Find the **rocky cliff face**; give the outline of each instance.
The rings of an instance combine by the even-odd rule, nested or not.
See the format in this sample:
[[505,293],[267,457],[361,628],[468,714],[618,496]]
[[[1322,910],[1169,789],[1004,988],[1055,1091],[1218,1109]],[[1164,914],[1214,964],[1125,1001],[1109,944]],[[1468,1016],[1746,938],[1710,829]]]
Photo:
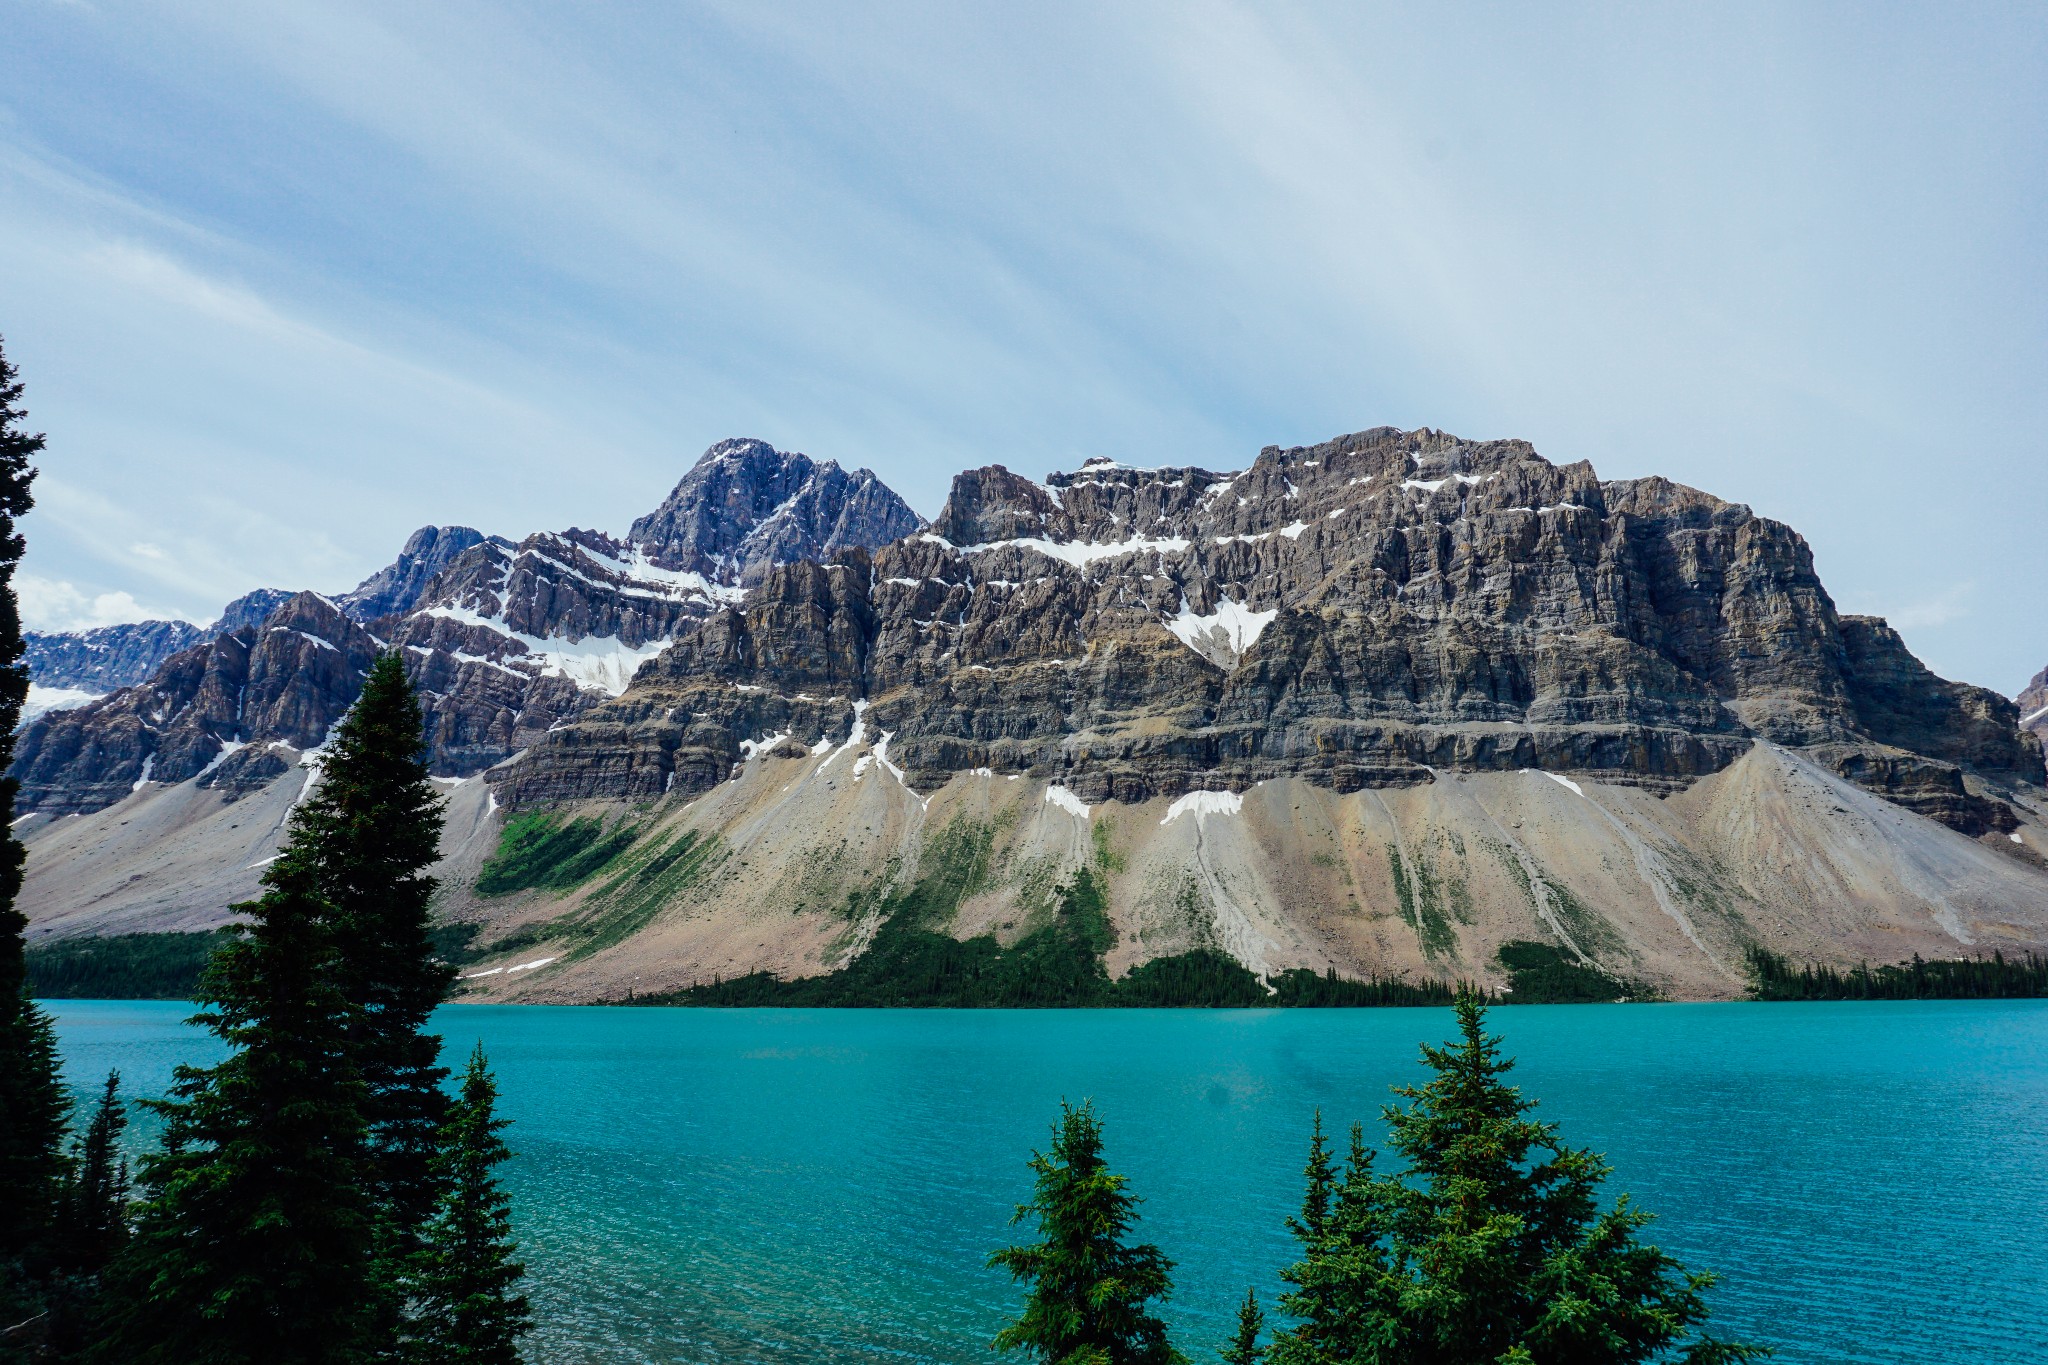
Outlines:
[[1341,791],[1429,782],[1434,771],[1544,769],[1669,792],[1727,766],[1759,739],[1809,750],[1839,774],[1973,834],[2008,828],[2001,802],[1965,791],[1965,774],[2026,781],[2041,762],[2010,701],[1931,677],[1881,621],[1837,615],[1797,534],[1738,505],[1658,479],[1602,483],[1588,465],[1552,466],[1524,442],[1466,442],[1438,432],[1379,429],[1300,449],[1268,448],[1243,472],[1132,468],[1100,460],[1040,485],[996,466],[963,473],[930,529],[874,551],[772,570],[749,596],[690,623],[624,694],[551,733],[492,779],[515,806],[708,790],[754,745],[838,743],[863,725],[920,791],[979,767],[1057,782],[1084,801],[1135,801],[1294,776]]
[[[367,655],[384,646],[403,649],[421,692],[436,773],[469,776],[519,753],[595,702],[623,693],[635,671],[690,622],[744,599],[739,580],[766,572],[780,556],[878,544],[916,528],[915,514],[866,470],[854,474],[752,441],[713,446],[658,510],[638,520],[628,540],[577,529],[511,541],[463,527],[425,527],[411,535],[396,561],[338,598],[260,590],[236,600],[208,630],[186,626],[142,679],[91,690],[126,689],[75,709],[36,717],[24,732],[14,772],[22,779],[21,811],[67,814],[105,808],[144,782],[178,782],[205,772],[205,784],[233,791],[279,773],[353,702]],[[330,647],[335,657],[301,651],[285,658],[280,634]],[[60,646],[83,659],[93,655],[81,640]]]

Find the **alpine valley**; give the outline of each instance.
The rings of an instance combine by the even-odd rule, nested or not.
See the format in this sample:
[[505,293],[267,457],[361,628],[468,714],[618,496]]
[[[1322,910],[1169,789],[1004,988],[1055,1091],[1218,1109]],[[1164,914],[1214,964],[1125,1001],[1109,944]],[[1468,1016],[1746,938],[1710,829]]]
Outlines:
[[[24,728],[16,762],[34,938],[211,927],[249,896],[376,652],[400,649],[422,695],[433,769],[448,795],[441,915],[477,927],[463,985],[473,998],[573,1002],[651,995],[760,973],[809,978],[857,963],[891,924],[1014,946],[1089,907],[1109,975],[1198,949],[1228,955],[1264,978],[1297,967],[1347,976],[1508,984],[1501,948],[1534,943],[1636,989],[1696,1000],[1741,995],[1749,949],[1840,965],[2048,949],[2048,807],[2041,741],[2011,699],[1931,675],[1881,619],[1837,613],[1799,534],[1744,507],[1658,478],[1603,482],[1587,464],[1552,465],[1527,444],[1378,428],[1307,447],[1266,449],[1236,473],[1096,461],[1038,483],[993,466],[963,472],[929,524],[873,476],[745,440],[721,442],[622,537],[576,529],[509,539],[430,526],[352,594],[252,594],[210,627],[156,623],[32,641],[35,684],[65,694]],[[2048,718],[2048,685],[2037,679],[2027,710]]]

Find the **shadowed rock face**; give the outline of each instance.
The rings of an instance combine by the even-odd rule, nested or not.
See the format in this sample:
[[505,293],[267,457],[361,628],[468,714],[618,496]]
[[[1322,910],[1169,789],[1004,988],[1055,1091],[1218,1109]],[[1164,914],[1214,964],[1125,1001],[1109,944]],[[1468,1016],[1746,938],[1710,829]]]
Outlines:
[[725,779],[746,741],[845,739],[862,700],[868,738],[889,734],[889,757],[923,791],[975,767],[1034,774],[1093,800],[1129,801],[1295,775],[1341,791],[1430,781],[1430,769],[1575,771],[1668,793],[1727,766],[1759,738],[1808,750],[1846,777],[1969,832],[2003,828],[2000,803],[1967,792],[1965,772],[2037,781],[2041,755],[2006,699],[1930,676],[1880,621],[1837,615],[1799,535],[1740,506],[1658,478],[1602,483],[1586,463],[1555,467],[1522,442],[1466,442],[1438,432],[1381,428],[1310,447],[1266,450],[1242,473],[1092,463],[1040,485],[995,466],[963,473],[930,529],[873,551],[771,570],[747,599],[690,622],[626,692],[547,736],[492,779],[514,805],[701,790]]
[[[586,530],[536,534],[516,543],[464,527],[424,527],[411,537],[395,561],[340,598],[259,590],[233,602],[212,629],[165,623],[160,642],[141,627],[120,627],[125,660],[99,684],[48,682],[94,690],[130,689],[69,712],[38,717],[25,728],[14,773],[23,779],[20,810],[72,813],[99,809],[129,794],[149,763],[149,781],[184,781],[218,758],[205,781],[240,790],[265,770],[274,775],[354,701],[366,650],[401,648],[420,691],[433,769],[440,775],[469,776],[520,752],[593,703],[622,693],[635,671],[687,625],[745,595],[738,583],[786,559],[881,543],[917,528],[915,514],[866,470],[854,474],[749,440],[713,446],[658,511],[640,519],[629,541]],[[280,631],[335,646],[349,666],[312,652],[282,658]],[[46,652],[87,660],[103,653],[60,638]],[[290,711],[290,697],[318,726]]]

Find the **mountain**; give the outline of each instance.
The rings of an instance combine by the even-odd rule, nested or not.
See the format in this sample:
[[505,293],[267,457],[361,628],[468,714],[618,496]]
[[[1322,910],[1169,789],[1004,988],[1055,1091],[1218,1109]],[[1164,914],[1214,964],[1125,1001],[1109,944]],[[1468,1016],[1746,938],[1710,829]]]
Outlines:
[[[1502,982],[1501,946],[1532,939],[1629,982],[1685,999],[1738,993],[1749,946],[1835,962],[2048,946],[2048,829],[2041,749],[2008,699],[1932,676],[1880,619],[1838,614],[1798,534],[1741,506],[1658,478],[1603,482],[1587,464],[1552,465],[1526,444],[1379,428],[1310,447],[1269,448],[1236,473],[1094,461],[1038,484],[995,465],[961,473],[940,516],[922,530],[867,477],[723,442],[623,542],[582,530],[469,546],[440,572],[412,611],[378,627],[414,661],[452,811],[444,906],[506,946],[470,989],[505,999],[591,1000],[760,971],[811,974],[846,963],[898,921],[1012,942],[1060,920],[1063,888],[1085,869],[1104,888],[1112,970],[1199,947],[1227,951],[1260,973],[1295,967]],[[113,762],[64,760],[34,786],[36,810],[113,808],[29,830],[31,892],[44,933],[195,920],[233,878],[194,879],[198,847],[247,839],[242,820],[184,785],[123,795],[140,749]],[[103,723],[90,708],[46,723],[165,734],[177,707],[142,703]],[[471,883],[502,833],[518,853],[478,893]],[[301,777],[248,793],[268,812]]]
[[205,788],[243,795],[297,763],[353,701],[369,657],[385,645],[404,649],[416,668],[437,773],[470,776],[519,752],[594,701],[623,691],[635,668],[656,654],[686,620],[744,594],[737,580],[763,571],[778,548],[862,545],[861,535],[897,535],[919,524],[905,503],[864,470],[855,474],[753,441],[728,441],[709,450],[656,512],[634,524],[653,528],[623,542],[590,530],[535,534],[517,543],[461,526],[426,526],[411,536],[395,561],[338,598],[261,589],[233,602],[210,630],[165,659],[142,681],[27,726],[12,770],[22,783],[20,811],[64,816],[102,810],[147,785],[196,780]]
[[172,655],[205,639],[210,631],[187,621],[154,620],[100,627],[80,632],[24,632],[25,649],[22,660],[37,688],[79,690],[99,695],[145,680]]

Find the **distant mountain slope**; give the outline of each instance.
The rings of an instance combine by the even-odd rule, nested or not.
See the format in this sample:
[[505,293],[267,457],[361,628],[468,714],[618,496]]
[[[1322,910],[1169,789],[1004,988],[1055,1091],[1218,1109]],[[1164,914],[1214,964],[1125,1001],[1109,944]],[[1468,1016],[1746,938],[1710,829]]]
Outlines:
[[36,687],[76,690],[101,694],[146,680],[168,657],[207,638],[207,629],[186,621],[156,620],[106,626],[79,632],[24,632],[25,649],[22,661]]
[[[753,441],[727,441],[707,451],[656,512],[634,523],[648,529],[626,542],[595,532],[537,533],[517,543],[461,526],[428,526],[412,534],[394,562],[339,597],[261,589],[237,600],[207,631],[177,623],[179,648],[157,658],[138,680],[89,689],[112,694],[39,717],[24,729],[15,764],[22,811],[73,815],[103,808],[144,784],[190,781],[232,792],[252,790],[297,760],[353,702],[366,661],[379,647],[402,647],[416,667],[437,772],[465,776],[510,758],[594,701],[622,693],[636,668],[659,652],[685,621],[745,595],[740,580],[767,571],[777,554],[863,546],[916,529],[915,513],[865,470],[855,474]],[[64,648],[90,655],[84,641]]]

